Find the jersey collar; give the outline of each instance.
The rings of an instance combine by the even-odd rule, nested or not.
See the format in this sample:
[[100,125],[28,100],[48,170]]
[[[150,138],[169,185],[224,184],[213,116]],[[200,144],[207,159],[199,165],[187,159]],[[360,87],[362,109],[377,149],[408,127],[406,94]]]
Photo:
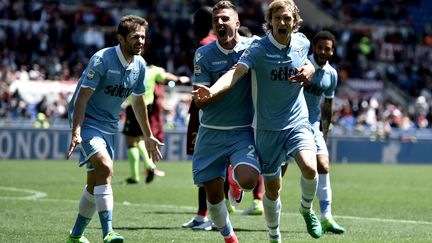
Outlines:
[[[272,34],[273,33],[270,33],[268,34],[270,42],[276,47],[280,50],[283,50],[281,49],[288,47],[285,45],[281,44],[275,40],[275,39]],[[290,47],[291,45],[291,40],[290,42]],[[292,35],[291,33],[291,37],[292,39]]]
[[218,41],[219,40],[216,40],[216,44],[219,50],[226,55],[227,55],[233,52],[237,52],[241,51],[241,43],[243,42],[243,38],[240,36],[239,35],[238,41],[233,49],[226,49],[221,46]]
[[226,55],[227,55],[233,52],[233,49],[226,49],[221,46],[218,41],[217,39],[216,44],[217,46],[220,51]]
[[133,66],[135,60],[135,56],[134,55],[133,60],[129,65],[127,62],[121,50],[120,45],[116,45],[118,46],[115,46],[116,53],[123,67],[126,68]]

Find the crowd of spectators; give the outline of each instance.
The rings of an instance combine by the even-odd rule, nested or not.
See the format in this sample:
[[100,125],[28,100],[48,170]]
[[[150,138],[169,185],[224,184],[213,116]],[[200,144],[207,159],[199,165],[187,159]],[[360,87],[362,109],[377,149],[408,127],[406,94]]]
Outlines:
[[[200,6],[204,4],[213,5],[215,1],[196,0],[192,1],[173,0],[117,2],[113,1],[97,1],[88,4],[80,1],[30,1],[0,1],[0,119],[10,119],[38,120],[38,113],[43,113],[47,121],[65,119],[65,110],[70,94],[62,93],[53,101],[42,100],[34,103],[25,102],[20,94],[9,89],[13,82],[31,80],[45,82],[59,81],[66,82],[76,82],[92,54],[98,49],[116,44],[115,27],[122,15],[131,13],[143,16],[149,21],[150,28],[144,57],[153,64],[164,67],[170,72],[180,75],[192,75],[192,58],[197,45],[191,24],[191,15]],[[409,7],[419,5],[428,1],[380,0],[349,1],[335,0],[312,0],[322,9],[335,17],[339,24],[327,28],[335,34],[338,40],[336,52],[332,63],[339,71],[339,84],[334,108],[335,112],[333,120],[335,127],[334,133],[370,134],[379,139],[389,138],[394,130],[412,131],[421,128],[432,128],[432,74],[430,66],[432,62],[432,27],[425,25],[420,31],[410,16]],[[269,1],[261,0],[239,0],[233,2],[238,6],[242,24],[248,26],[254,34],[263,35],[262,25],[264,18],[262,9]],[[184,111],[190,100],[182,99],[166,111],[167,128],[181,127],[187,124],[187,112]],[[360,92],[352,87],[353,80],[380,83],[382,88],[366,92]],[[301,30],[311,39],[321,26],[311,26],[305,21]],[[401,96],[396,99],[385,92],[389,87],[403,91]]]
[[[432,62],[432,9],[432,2],[425,0],[408,1],[404,0],[371,0],[353,1],[331,0],[314,0],[320,7],[335,17],[340,24],[332,30],[337,36],[338,41],[337,58],[334,62],[338,67],[340,85],[338,89],[334,123],[339,125],[339,133],[344,134],[348,133],[368,134],[375,139],[397,138],[428,137],[431,133],[424,128],[432,128],[432,111],[430,107],[432,103],[432,70],[429,66]],[[346,87],[355,79],[362,79],[366,83],[383,82],[382,90],[378,90],[366,94],[350,93]],[[396,95],[387,91],[395,88],[402,92]]]

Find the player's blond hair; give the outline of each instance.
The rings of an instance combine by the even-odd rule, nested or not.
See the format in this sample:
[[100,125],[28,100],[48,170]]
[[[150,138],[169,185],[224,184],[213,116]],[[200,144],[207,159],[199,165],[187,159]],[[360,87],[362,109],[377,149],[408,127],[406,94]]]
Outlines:
[[280,9],[285,8],[292,12],[292,13],[294,20],[293,32],[297,32],[299,30],[300,26],[303,21],[299,13],[299,10],[297,6],[293,0],[273,0],[275,1],[271,2],[265,12],[265,22],[263,27],[265,32],[272,32],[273,28],[271,24],[271,21],[274,13]]
[[229,1],[225,0],[224,1],[220,1],[214,5],[212,9],[213,11],[214,12],[218,10],[225,9],[231,9],[235,11],[237,14],[238,12],[237,7]]

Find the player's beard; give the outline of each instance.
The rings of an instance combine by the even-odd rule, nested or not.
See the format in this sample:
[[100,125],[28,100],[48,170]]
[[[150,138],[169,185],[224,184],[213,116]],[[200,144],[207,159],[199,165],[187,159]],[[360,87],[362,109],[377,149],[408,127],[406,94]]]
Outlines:
[[139,55],[141,54],[143,49],[141,45],[137,45],[132,48],[132,53],[133,51],[134,55]]
[[314,57],[315,61],[319,66],[323,66],[327,61],[327,57],[325,56],[319,55],[315,55]]
[[139,55],[141,54],[143,49],[143,45],[139,44],[140,43],[133,45],[129,42],[126,42],[126,44],[129,55]]

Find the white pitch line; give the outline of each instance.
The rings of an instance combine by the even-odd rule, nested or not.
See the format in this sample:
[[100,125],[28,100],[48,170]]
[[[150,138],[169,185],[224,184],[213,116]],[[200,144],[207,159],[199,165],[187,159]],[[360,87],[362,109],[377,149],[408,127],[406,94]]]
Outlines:
[[[391,219],[377,218],[362,217],[350,216],[337,215],[336,218],[340,218],[356,220],[373,221],[385,222],[398,223],[419,224],[421,224],[432,225],[432,222],[426,221],[404,220]],[[140,204],[130,203],[126,201],[125,201],[121,203],[125,206],[147,207],[153,207],[162,208],[160,207],[171,209],[197,210],[196,209],[196,207],[187,206],[169,205],[156,205]],[[298,213],[283,213],[281,214],[294,215],[298,215]],[[243,210],[237,210],[235,211],[241,214]]]
[[[28,189],[24,189],[9,187],[4,187],[0,186],[0,190],[4,190],[22,192],[32,193],[34,194],[29,196],[23,197],[4,197],[0,196],[0,199],[9,200],[33,200],[37,199],[37,201],[42,202],[54,202],[77,203],[79,200],[65,199],[56,199],[42,198],[47,195],[46,193]],[[432,225],[432,222],[426,221],[390,219],[381,218],[363,217],[352,216],[336,215],[336,218],[356,220],[370,221],[385,222],[394,223],[413,224],[417,224]],[[196,210],[196,207],[189,206],[169,205],[162,205],[146,204],[132,203],[125,201],[122,202],[116,202],[115,201],[116,205],[129,206],[151,208],[157,208],[189,210]],[[289,215],[299,215],[296,213],[282,213]],[[241,214],[242,210],[239,210],[235,212],[239,212]]]
[[373,221],[384,222],[397,223],[416,224],[421,224],[432,225],[432,222],[425,221],[407,220],[386,219],[380,218],[361,217],[351,216],[347,216],[337,215],[336,218],[340,218],[358,220],[362,220]]
[[0,186],[0,190],[11,191],[18,192],[22,192],[32,194],[28,196],[18,197],[0,197],[2,199],[11,199],[28,200],[33,200],[42,198],[47,196],[47,194],[43,192],[33,190],[29,189],[18,188],[10,187],[6,187]]

